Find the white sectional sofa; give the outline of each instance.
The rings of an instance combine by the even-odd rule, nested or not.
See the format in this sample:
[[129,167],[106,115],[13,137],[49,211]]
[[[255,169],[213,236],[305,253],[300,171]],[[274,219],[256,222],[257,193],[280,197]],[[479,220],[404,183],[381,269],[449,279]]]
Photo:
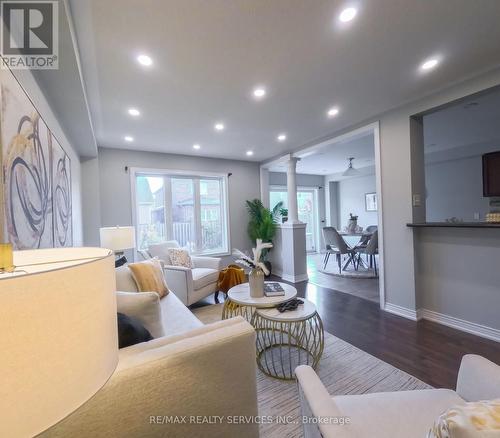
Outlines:
[[[237,424],[227,418],[257,415],[255,348],[255,332],[251,325],[239,317],[204,326],[174,294],[170,293],[160,301],[162,327],[155,327],[153,331],[163,330],[165,335],[144,343],[137,344],[120,350],[117,369],[103,388],[91,399],[71,415],[41,435],[45,437],[139,438],[152,437],[192,437],[215,438],[226,437],[251,438],[258,437],[258,426],[255,422]],[[137,290],[127,267],[117,269],[117,289],[131,292],[125,295],[129,308]],[[136,294],[139,301],[147,297],[158,300],[157,294],[142,292]],[[208,425],[203,419],[222,417],[220,422]]]

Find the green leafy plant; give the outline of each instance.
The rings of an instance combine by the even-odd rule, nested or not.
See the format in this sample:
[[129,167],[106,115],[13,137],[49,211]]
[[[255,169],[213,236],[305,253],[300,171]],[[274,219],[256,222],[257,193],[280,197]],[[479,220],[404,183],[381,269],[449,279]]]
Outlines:
[[280,208],[279,211],[280,215],[283,217],[287,217],[288,215],[288,209],[284,208]]
[[278,202],[275,207],[271,210],[265,207],[260,199],[246,200],[246,206],[250,219],[247,229],[248,235],[253,243],[260,239],[264,242],[271,242],[276,234],[276,230],[280,215],[280,210],[283,204],[282,202]]

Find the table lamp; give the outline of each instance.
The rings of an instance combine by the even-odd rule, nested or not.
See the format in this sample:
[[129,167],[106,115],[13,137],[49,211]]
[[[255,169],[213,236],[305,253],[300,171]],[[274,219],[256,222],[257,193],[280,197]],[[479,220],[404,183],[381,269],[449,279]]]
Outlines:
[[115,370],[118,360],[118,350],[114,269],[112,251],[100,248],[59,248],[13,252],[13,270],[0,272],[0,349],[2,356],[0,363],[0,410],[2,417],[0,424],[0,437],[35,436],[60,421],[87,401],[104,385]]
[[117,226],[113,227],[106,227],[100,228],[100,241],[101,247],[113,250],[116,255],[115,267],[117,267],[127,262],[127,260],[124,255],[124,250],[135,248],[135,228],[132,226]]

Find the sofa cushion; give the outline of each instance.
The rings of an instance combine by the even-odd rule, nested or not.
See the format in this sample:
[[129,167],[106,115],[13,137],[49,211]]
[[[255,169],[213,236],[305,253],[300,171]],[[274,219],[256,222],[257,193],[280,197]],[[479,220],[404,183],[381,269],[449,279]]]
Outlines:
[[332,398],[344,416],[350,417],[353,428],[359,436],[374,438],[387,438],[394,437],[417,438],[425,437],[437,417],[451,406],[464,404],[465,402],[453,391],[445,389],[431,389],[427,390],[402,391],[387,393],[376,393],[359,395],[337,396]]
[[116,281],[116,288],[118,291],[131,292],[139,292],[136,284],[128,267],[129,266],[121,266],[115,269]]
[[197,327],[203,326],[203,324],[179,299],[175,294],[175,290],[160,300],[161,311],[164,331],[166,335],[177,334],[183,333]]
[[130,316],[134,317],[140,321],[151,334],[155,338],[161,337],[165,335],[163,324],[162,311],[158,294],[154,292],[144,292],[140,293],[134,292],[128,292],[116,291],[117,311]]
[[218,270],[207,268],[194,268],[192,270],[193,286],[195,290],[200,289],[212,283],[217,283],[219,274]]

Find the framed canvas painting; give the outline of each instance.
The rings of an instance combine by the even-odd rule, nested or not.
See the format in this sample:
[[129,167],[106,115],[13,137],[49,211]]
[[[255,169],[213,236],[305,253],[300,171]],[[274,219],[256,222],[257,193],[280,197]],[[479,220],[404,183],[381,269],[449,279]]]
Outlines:
[[2,240],[10,242],[16,250],[46,248],[61,246],[72,246],[71,167],[69,158],[57,141],[23,89],[9,70],[1,70],[0,75],[0,96],[1,102],[0,125],[0,141],[2,188],[1,224],[3,233]]
[[375,193],[366,193],[365,196],[365,209],[367,212],[372,211],[377,211],[378,207],[377,206],[377,194]]

